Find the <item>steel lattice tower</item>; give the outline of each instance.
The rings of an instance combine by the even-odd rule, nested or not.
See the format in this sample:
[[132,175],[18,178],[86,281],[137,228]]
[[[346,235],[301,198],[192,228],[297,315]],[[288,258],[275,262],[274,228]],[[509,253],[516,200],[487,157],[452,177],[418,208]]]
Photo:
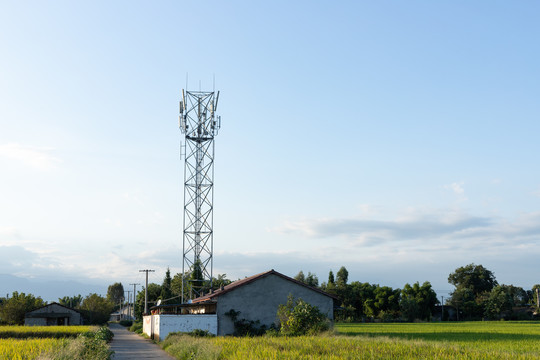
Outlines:
[[[190,270],[191,298],[201,295],[201,288],[205,281],[209,281],[212,288],[213,264],[213,195],[214,173],[214,138],[217,134],[220,127],[221,118],[215,115],[219,97],[219,92],[186,91],[182,90],[182,99],[180,103],[179,127],[185,136],[184,194],[183,237],[183,253],[182,276],[184,276],[186,270]],[[184,302],[184,290],[185,282],[183,278],[182,285],[182,302]]]

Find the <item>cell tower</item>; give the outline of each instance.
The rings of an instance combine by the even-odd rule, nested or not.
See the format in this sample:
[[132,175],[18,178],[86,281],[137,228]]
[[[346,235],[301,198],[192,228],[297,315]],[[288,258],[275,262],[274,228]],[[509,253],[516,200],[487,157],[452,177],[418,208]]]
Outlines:
[[[182,98],[180,105],[179,127],[185,136],[184,195],[183,236],[183,254],[182,277],[188,269],[191,274],[190,278],[191,288],[190,299],[201,295],[201,288],[205,281],[209,281],[212,287],[213,263],[213,194],[214,172],[214,138],[220,129],[221,117],[215,115],[219,97],[219,92],[187,91],[182,90]],[[182,285],[182,302],[184,302],[184,287],[186,282],[183,278]]]

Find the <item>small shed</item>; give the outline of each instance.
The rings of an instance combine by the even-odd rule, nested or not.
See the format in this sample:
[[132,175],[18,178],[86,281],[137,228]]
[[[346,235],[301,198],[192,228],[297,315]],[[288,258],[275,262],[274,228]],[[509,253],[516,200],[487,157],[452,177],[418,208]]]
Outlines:
[[153,314],[144,317],[143,330],[146,334],[153,337],[158,336],[160,340],[164,339],[169,332],[176,331],[207,330],[217,335],[225,335],[234,333],[234,324],[231,318],[225,314],[232,310],[240,313],[238,318],[250,321],[257,321],[262,325],[270,326],[276,322],[277,311],[280,304],[285,304],[290,294],[296,299],[300,298],[316,307],[333,322],[334,301],[338,299],[332,295],[282,274],[274,270],[270,270],[232,283],[207,295],[194,299],[188,304],[169,305],[150,308]]
[[25,326],[41,326],[74,325],[82,325],[83,323],[81,313],[78,311],[55,302],[51,303],[26,313],[25,316]]

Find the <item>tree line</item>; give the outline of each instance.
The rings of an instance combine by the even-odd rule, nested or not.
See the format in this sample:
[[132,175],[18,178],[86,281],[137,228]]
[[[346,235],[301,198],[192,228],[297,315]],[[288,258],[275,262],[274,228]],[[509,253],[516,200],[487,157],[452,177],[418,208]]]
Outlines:
[[[337,297],[339,306],[334,317],[339,321],[372,321],[376,319],[382,321],[428,321],[432,319],[436,306],[441,304],[429,281],[405,284],[402,289],[356,281],[349,282],[347,270],[343,265],[336,274],[330,269],[327,281],[320,283],[318,277],[309,271],[306,276],[302,270],[294,277],[296,280],[324,291]],[[458,268],[448,276],[448,282],[456,288],[444,304],[443,320],[516,319],[532,319],[539,311],[540,285],[534,285],[529,291],[517,286],[498,283],[493,272],[480,265],[470,264]],[[172,277],[168,268],[162,284],[150,283],[147,290],[149,307],[155,305],[159,299],[164,304],[180,303],[182,299],[182,288],[184,300],[191,298],[195,287],[198,293],[206,293],[232,282],[225,274],[220,274],[211,281],[198,282],[190,281],[198,276],[189,271],[183,274],[178,273]],[[123,285],[118,282],[109,286],[106,297],[96,294],[90,294],[83,298],[81,295],[59,298],[58,303],[80,311],[86,324],[99,324],[107,321],[111,313],[126,304]],[[42,299],[31,294],[14,292],[11,297],[0,298],[0,324],[24,324],[24,314],[47,304]],[[144,310],[144,288],[138,292],[135,303],[135,316],[140,319]]]
[[[294,278],[310,286],[316,287],[338,297],[341,305],[336,314],[336,319],[343,321],[363,321],[377,319],[384,321],[412,321],[417,320],[430,321],[435,311],[435,307],[441,304],[431,286],[430,282],[407,284],[401,289],[394,289],[390,287],[354,281],[348,284],[348,270],[342,266],[335,276],[331,270],[328,276],[328,281],[320,284],[316,275],[309,273],[306,277],[301,270]],[[443,320],[466,320],[499,319],[525,320],[534,318],[539,311],[540,285],[534,285],[531,290],[526,290],[519,286],[499,284],[496,279],[494,273],[481,265],[470,264],[458,268],[448,276],[448,282],[456,288],[443,305],[447,308],[442,315]]]

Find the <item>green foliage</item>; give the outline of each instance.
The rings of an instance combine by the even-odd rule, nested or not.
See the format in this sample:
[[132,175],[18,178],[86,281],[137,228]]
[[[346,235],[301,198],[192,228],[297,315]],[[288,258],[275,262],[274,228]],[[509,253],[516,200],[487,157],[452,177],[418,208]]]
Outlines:
[[257,336],[264,335],[267,330],[267,325],[261,325],[259,320],[256,321],[244,319],[244,318],[240,319],[239,316],[241,312],[231,309],[224,314],[232,319],[235,331],[233,335],[238,336]]
[[513,289],[505,285],[500,285],[493,288],[489,294],[489,295],[484,303],[484,314],[487,318],[494,319],[500,318],[504,312],[509,313],[511,312],[514,305]]
[[[171,285],[172,281],[170,274],[170,270],[168,267],[161,288],[160,299],[162,300],[162,304],[167,304],[174,303],[176,299],[171,299],[173,296]],[[179,302],[181,301],[176,301]]]
[[120,320],[119,323],[119,325],[126,327],[131,327],[133,323],[133,321],[129,320]]
[[67,296],[58,299],[58,303],[64,306],[69,307],[74,309],[79,308],[81,304],[83,299],[82,295],[79,294],[79,295],[71,297]]
[[333,284],[335,284],[335,280],[334,275],[331,269],[329,272],[328,281],[328,285]]
[[325,315],[320,312],[319,308],[306,302],[300,298],[295,300],[293,296],[289,295],[286,304],[282,304],[278,307],[277,316],[280,322],[280,333],[284,335],[297,336],[307,334],[316,334],[328,330],[329,327],[328,320]]
[[[184,300],[189,299],[192,293],[192,284],[189,280],[192,276],[191,271],[185,272],[184,277],[183,278],[181,273],[177,273],[172,279],[171,284],[171,289],[173,296],[179,296],[174,302],[180,302],[181,298],[180,296],[182,292],[182,279],[184,282]],[[205,280],[201,288],[199,289],[201,293],[206,294],[212,289],[214,290],[229,285],[232,281],[226,277],[226,274],[218,274],[218,276],[212,278],[212,282]]]
[[85,297],[81,306],[81,311],[86,321],[91,324],[106,324],[115,305],[105,298],[97,294],[93,293]]
[[470,264],[459,268],[449,275],[448,282],[456,287],[455,291],[451,295],[449,303],[459,309],[459,313],[462,313],[465,318],[470,319],[481,318],[485,313],[484,304],[485,300],[489,297],[489,292],[498,284],[493,273],[485,268],[481,265]]
[[338,288],[340,286],[344,286],[347,284],[348,278],[348,272],[347,270],[343,265],[337,273],[337,277],[336,279]]
[[46,304],[42,299],[31,294],[19,293],[16,290],[9,299],[5,299],[0,307],[0,323],[3,323],[11,325],[23,325],[25,313],[33,310],[45,305]]
[[298,274],[294,277],[294,279],[303,283],[305,283],[305,276],[302,270],[300,270]]
[[439,303],[436,294],[432,289],[430,283],[426,281],[420,286],[418,281],[412,285],[406,284],[401,292],[401,299],[400,306],[402,314],[402,317],[408,321],[413,321],[417,319],[422,320],[430,320],[431,316],[436,304]]
[[191,269],[191,273],[190,275],[189,282],[191,285],[192,290],[191,297],[195,297],[199,294],[203,293],[204,280],[203,267],[202,262],[198,258],[194,263]]
[[298,274],[294,277],[294,279],[312,287],[317,287],[319,286],[319,282],[318,277],[314,274],[310,272],[309,271],[307,276],[306,277],[301,269]]
[[477,296],[483,293],[491,291],[498,284],[493,273],[481,265],[470,264],[459,268],[449,275],[448,279],[449,283],[453,285],[458,289],[466,288],[471,289],[474,295]]
[[118,304],[123,302],[124,300],[124,288],[122,284],[117,282],[108,287],[107,294],[107,300],[108,300],[115,305],[119,305]]
[[129,331],[141,334],[143,331],[143,323],[141,322],[134,322],[129,329]]
[[[161,293],[161,285],[156,284],[151,282],[148,286],[148,292],[147,290],[148,298],[148,308],[156,304],[157,300],[160,299]],[[139,319],[142,319],[142,314],[144,310],[145,295],[144,286],[138,294],[136,299],[135,310],[136,317]]]
[[112,358],[113,352],[109,348],[106,340],[103,340],[96,337],[81,335],[67,344],[67,346],[53,351],[48,357],[41,357],[41,359],[68,360],[108,360]]

